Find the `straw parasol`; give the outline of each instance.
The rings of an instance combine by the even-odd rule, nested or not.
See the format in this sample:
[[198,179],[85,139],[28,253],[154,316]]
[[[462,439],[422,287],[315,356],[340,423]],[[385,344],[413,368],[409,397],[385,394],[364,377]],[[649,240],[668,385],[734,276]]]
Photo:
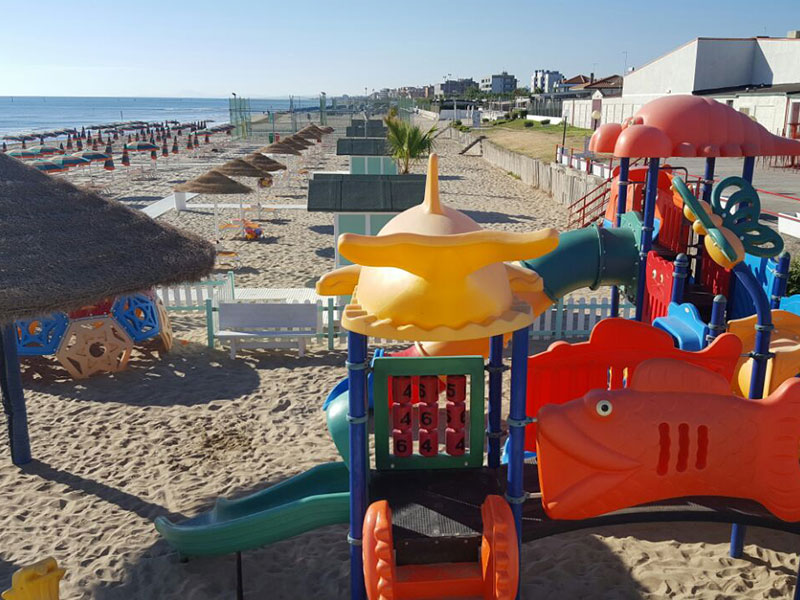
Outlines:
[[243,160],[252,164],[261,170],[271,172],[282,170],[286,170],[287,166],[258,152],[254,152],[245,156]]
[[275,142],[267,146],[260,148],[257,152],[264,154],[289,155],[300,155],[300,152],[296,149],[281,142]]
[[3,154],[0,158],[0,228],[0,255],[7,257],[0,272],[0,355],[0,386],[7,415],[13,462],[19,465],[31,460],[25,405],[16,347],[14,320],[73,310],[111,296],[132,293],[157,286],[197,280],[213,270],[215,254],[212,245],[196,236],[178,231],[120,203],[80,189],[65,180],[53,178]]
[[217,236],[219,231],[218,220],[216,195],[223,194],[246,194],[252,192],[251,188],[228,177],[219,171],[213,169],[194,179],[179,185],[174,188],[176,192],[189,192],[201,194],[214,195],[214,235]]
[[235,158],[214,169],[230,177],[252,177],[261,178],[265,177],[272,178],[269,173],[259,168],[253,164],[242,159]]
[[291,136],[286,138],[282,139],[280,143],[296,149],[299,151],[305,150],[311,146],[313,146],[313,143],[308,142],[299,138],[295,138]]

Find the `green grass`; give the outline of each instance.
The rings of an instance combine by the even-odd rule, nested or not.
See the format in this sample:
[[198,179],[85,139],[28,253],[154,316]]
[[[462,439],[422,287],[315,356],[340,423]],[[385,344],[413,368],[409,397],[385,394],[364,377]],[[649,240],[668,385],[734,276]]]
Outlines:
[[[532,130],[539,133],[559,134],[563,134],[563,124],[554,125],[550,124],[546,125],[541,125],[540,123],[532,121],[533,127],[525,127],[526,119],[518,119],[507,121],[498,125],[494,125],[493,128],[515,130],[528,131]],[[590,129],[586,129],[567,125],[567,135],[585,135],[590,136],[594,132]]]

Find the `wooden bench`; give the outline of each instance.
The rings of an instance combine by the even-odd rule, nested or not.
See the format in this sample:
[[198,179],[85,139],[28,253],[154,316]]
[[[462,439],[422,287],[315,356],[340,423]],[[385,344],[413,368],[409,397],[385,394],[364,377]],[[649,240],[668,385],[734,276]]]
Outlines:
[[222,342],[230,344],[230,356],[234,359],[238,348],[285,348],[298,347],[299,357],[305,354],[306,339],[317,337],[322,316],[317,303],[242,303],[220,302],[218,315],[219,329],[214,336]]

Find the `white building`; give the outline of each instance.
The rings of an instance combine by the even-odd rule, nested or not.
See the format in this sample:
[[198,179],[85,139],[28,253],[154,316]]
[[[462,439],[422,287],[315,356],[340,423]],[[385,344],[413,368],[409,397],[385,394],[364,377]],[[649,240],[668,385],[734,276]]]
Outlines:
[[543,93],[548,94],[554,92],[558,83],[564,80],[563,74],[557,71],[546,70],[542,69],[537,69],[531,77],[531,93]]
[[504,71],[500,74],[495,74],[487,76],[481,79],[480,86],[481,92],[499,94],[512,94],[517,87],[517,78]]
[[751,38],[697,38],[627,74],[624,78],[622,96],[618,98],[594,98],[563,105],[563,112],[571,124],[588,128],[592,126],[591,113],[597,110],[602,114],[600,122],[619,122],[632,115],[647,101],[669,94],[692,94],[712,97],[750,115],[769,131],[781,135],[797,136],[800,117],[800,33],[791,31],[788,38],[755,37]]

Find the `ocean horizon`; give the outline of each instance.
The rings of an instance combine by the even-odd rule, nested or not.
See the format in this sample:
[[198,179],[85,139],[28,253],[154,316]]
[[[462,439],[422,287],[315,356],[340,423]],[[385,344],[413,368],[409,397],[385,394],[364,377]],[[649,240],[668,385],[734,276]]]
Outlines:
[[[29,96],[0,96],[0,135],[9,135],[70,127],[86,127],[110,122],[136,120],[161,122],[166,120],[189,121],[210,121],[216,124],[229,122],[229,98],[98,97]],[[252,98],[250,102],[253,113],[289,110],[290,101],[288,97],[280,98]],[[294,97],[294,108],[307,108],[319,106],[319,98],[302,98]]]

